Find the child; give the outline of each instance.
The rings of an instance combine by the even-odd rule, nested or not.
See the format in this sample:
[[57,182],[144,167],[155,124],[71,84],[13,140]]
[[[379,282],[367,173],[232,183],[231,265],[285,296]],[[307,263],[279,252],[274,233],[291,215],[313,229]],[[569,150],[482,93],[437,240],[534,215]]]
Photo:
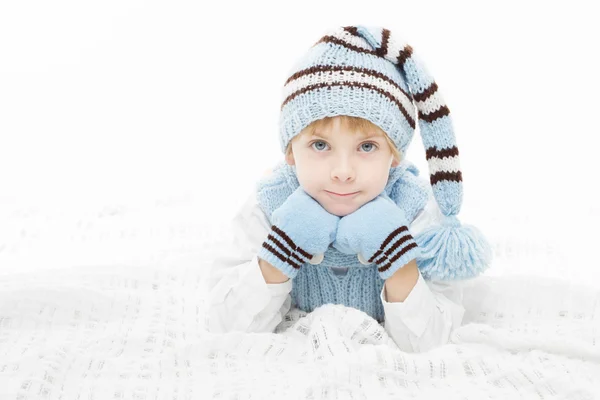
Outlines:
[[[296,65],[284,86],[280,122],[280,145],[286,159],[261,181],[233,220],[233,239],[230,253],[216,259],[208,281],[209,296],[206,313],[206,324],[209,331],[273,332],[292,306],[310,312],[324,304],[341,304],[361,310],[382,324],[399,348],[405,351],[421,352],[448,342],[451,331],[461,325],[463,314],[461,280],[478,276],[491,263],[491,249],[483,235],[472,226],[462,226],[456,217],[462,203],[462,177],[450,115],[436,84],[410,47],[383,28],[357,26],[336,28],[320,39]],[[418,169],[403,158],[414,133],[417,117],[429,167],[430,185],[418,176]]]

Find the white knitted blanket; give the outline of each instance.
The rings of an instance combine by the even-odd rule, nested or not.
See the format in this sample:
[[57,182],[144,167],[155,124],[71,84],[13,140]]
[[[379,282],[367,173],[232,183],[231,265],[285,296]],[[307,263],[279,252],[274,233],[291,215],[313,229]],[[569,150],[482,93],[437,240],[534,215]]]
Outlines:
[[225,228],[214,224],[204,225],[191,208],[170,205],[131,212],[108,208],[99,213],[77,214],[23,211],[3,216],[0,240],[0,399],[154,399],[433,399],[600,399],[600,290],[549,280],[536,281],[520,277],[486,276],[470,281],[465,290],[465,325],[455,331],[450,344],[419,355],[397,351],[383,328],[363,312],[337,305],[326,305],[307,315],[294,309],[273,334],[213,334],[205,333],[203,315],[204,280],[209,262],[224,236]]

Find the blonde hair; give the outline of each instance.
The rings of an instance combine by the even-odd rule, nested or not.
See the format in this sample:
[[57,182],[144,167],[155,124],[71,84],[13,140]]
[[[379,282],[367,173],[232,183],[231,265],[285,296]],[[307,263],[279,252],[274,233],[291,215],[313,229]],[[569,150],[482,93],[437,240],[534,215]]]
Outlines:
[[322,129],[327,127],[332,123],[335,118],[340,119],[341,124],[347,128],[351,132],[355,134],[369,132],[374,130],[384,136],[389,147],[395,159],[399,162],[402,160],[401,153],[386,133],[379,127],[366,119],[358,117],[343,115],[338,116],[327,117],[314,121],[306,127],[295,137],[287,144],[286,153],[288,156],[292,149],[291,145],[294,140],[303,135],[312,135],[318,129]]

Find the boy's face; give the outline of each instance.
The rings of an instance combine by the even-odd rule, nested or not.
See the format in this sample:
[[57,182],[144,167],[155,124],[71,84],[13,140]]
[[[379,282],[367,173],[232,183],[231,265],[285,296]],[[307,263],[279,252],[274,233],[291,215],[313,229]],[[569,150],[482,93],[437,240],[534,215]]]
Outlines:
[[[328,127],[315,132],[313,136],[307,133],[296,136],[291,145],[292,151],[284,157],[289,165],[295,165],[299,183],[308,194],[321,204],[329,213],[342,217],[353,212],[382,193],[387,183],[390,168],[399,165],[381,131],[352,133],[346,132],[339,119],[334,119]],[[352,194],[342,197],[338,194]]]

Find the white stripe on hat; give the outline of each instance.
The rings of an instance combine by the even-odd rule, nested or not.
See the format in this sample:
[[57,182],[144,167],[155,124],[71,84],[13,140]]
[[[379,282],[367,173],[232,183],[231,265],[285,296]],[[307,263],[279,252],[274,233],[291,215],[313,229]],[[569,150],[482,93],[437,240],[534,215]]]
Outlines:
[[429,174],[432,176],[439,172],[456,172],[460,171],[460,165],[458,156],[454,156],[452,157],[444,157],[446,158],[433,157],[428,160],[429,170]]
[[440,109],[441,107],[446,105],[445,101],[444,101],[440,92],[437,90],[433,94],[423,101],[415,101],[416,105],[421,114],[430,114]]
[[328,32],[327,35],[334,37],[346,43],[371,52],[373,49],[366,40],[362,37],[354,35],[347,31],[342,28],[339,28]]
[[390,94],[399,101],[408,113],[413,116],[415,115],[414,105],[410,98],[407,98],[405,94],[392,84],[384,79],[368,74],[368,72],[348,71],[320,71],[320,72],[304,75],[297,78],[289,82],[283,87],[282,103],[290,96],[299,91],[311,85],[326,83],[330,84],[349,83],[364,83],[372,85]]
[[[386,59],[397,65],[399,60],[397,58],[401,51],[407,46],[406,42],[396,38],[394,35],[390,34],[387,45],[387,54],[383,57]],[[383,28],[382,31],[383,33]]]

